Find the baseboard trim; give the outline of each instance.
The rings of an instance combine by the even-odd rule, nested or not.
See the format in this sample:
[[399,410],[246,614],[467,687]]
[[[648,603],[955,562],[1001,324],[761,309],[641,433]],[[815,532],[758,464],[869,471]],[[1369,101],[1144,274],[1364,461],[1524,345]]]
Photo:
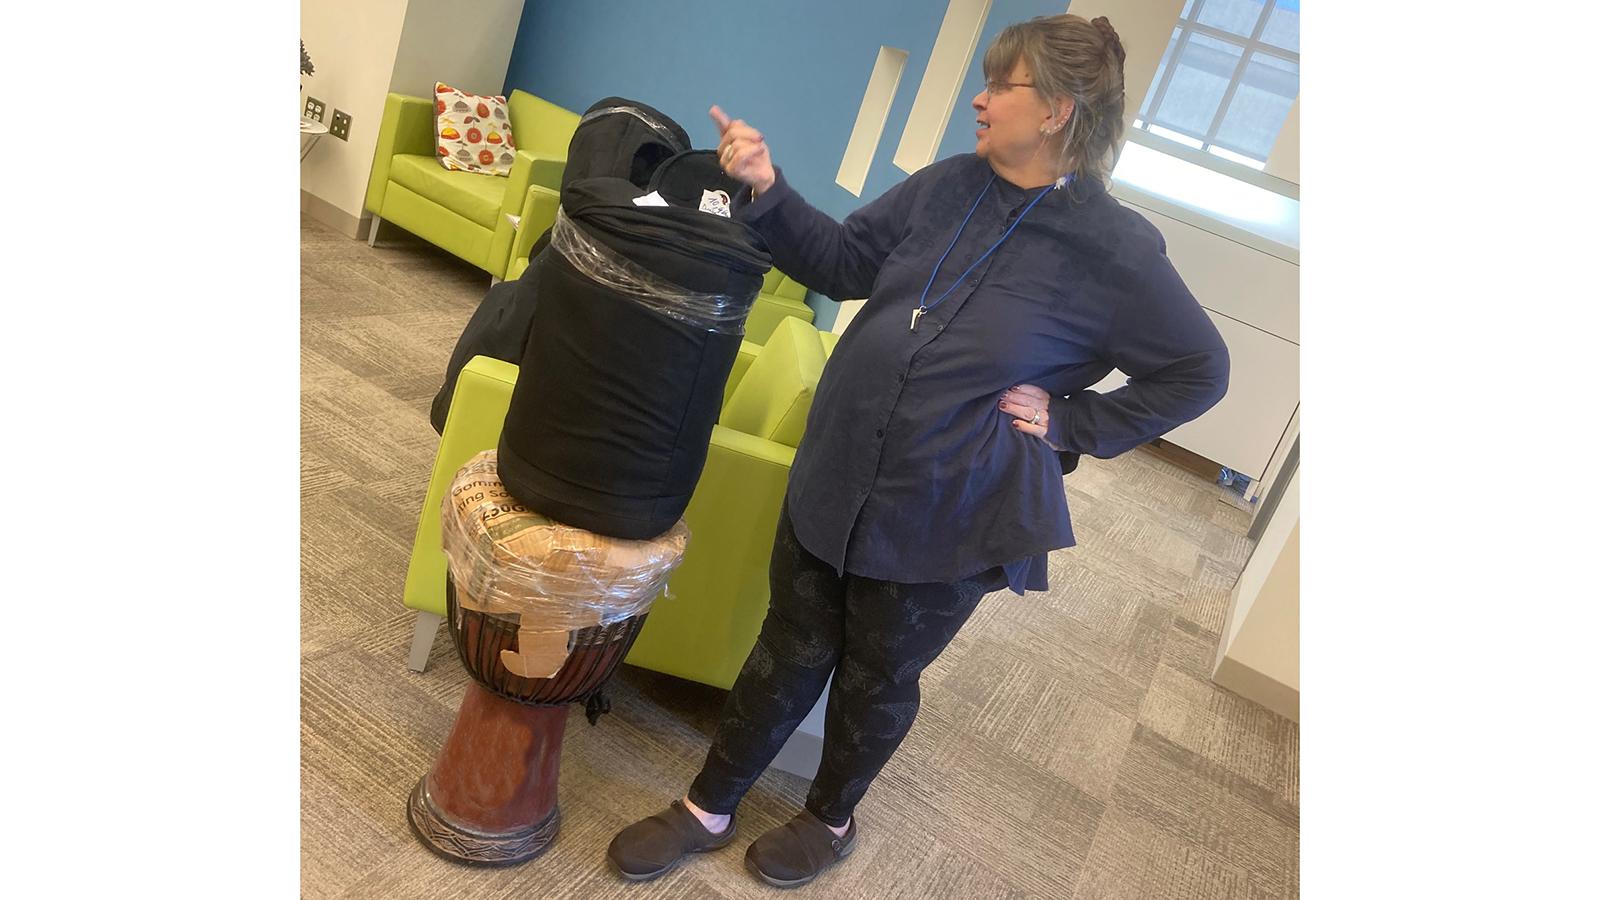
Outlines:
[[1199,476],[1209,481],[1214,481],[1223,467],[1219,464],[1189,450],[1164,439],[1158,438],[1138,448],[1176,466]]
[[1211,679],[1217,684],[1265,707],[1269,710],[1299,723],[1299,691],[1280,682],[1234,659],[1223,656]]
[[331,203],[302,189],[300,208],[302,213],[352,239],[364,240],[372,220],[371,214],[364,211],[360,216],[353,215]]

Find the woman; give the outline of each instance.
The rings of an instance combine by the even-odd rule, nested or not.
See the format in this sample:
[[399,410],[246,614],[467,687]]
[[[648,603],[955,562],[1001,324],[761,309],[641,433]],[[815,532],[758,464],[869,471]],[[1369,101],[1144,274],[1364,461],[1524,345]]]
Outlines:
[[[750,188],[736,198],[737,214],[767,239],[775,265],[815,291],[837,298],[868,297],[823,374],[793,467],[771,560],[771,604],[762,631],[732,690],[704,766],[683,799],[616,835],[608,854],[625,876],[640,881],[665,873],[689,853],[721,848],[735,835],[734,808],[834,677],[827,708],[822,763],[799,816],[750,844],[745,861],[756,875],[777,886],[802,885],[852,850],[858,834],[853,809],[909,730],[919,706],[919,675],[947,645],[986,592],[1045,590],[1047,551],[1073,545],[1057,452],[1110,458],[1195,418],[1218,401],[1226,389],[1228,356],[1218,332],[1170,266],[1156,228],[1106,195],[1111,152],[1120,138],[1124,105],[1121,43],[1108,21],[1061,14],[1009,26],[984,55],[985,88],[972,102],[978,121],[975,152],[928,165],[840,224],[804,202],[782,178],[759,131],[713,107],[724,169]],[[1115,366],[1131,377],[1127,386],[1104,395],[1088,390]]]

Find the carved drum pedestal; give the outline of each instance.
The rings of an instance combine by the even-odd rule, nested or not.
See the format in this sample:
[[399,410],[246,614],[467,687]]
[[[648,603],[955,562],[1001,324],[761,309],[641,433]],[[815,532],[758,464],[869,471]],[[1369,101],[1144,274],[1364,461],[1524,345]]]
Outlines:
[[532,859],[548,847],[561,826],[557,794],[562,741],[571,704],[585,703],[591,724],[605,708],[599,690],[626,655],[643,625],[649,607],[680,560],[689,534],[682,522],[657,539],[638,541],[613,539],[565,526],[525,509],[506,493],[494,473],[494,451],[477,456],[457,475],[440,520],[451,572],[448,588],[449,628],[462,663],[473,678],[440,753],[410,795],[407,813],[413,830],[426,846],[453,860],[477,865],[508,865]]

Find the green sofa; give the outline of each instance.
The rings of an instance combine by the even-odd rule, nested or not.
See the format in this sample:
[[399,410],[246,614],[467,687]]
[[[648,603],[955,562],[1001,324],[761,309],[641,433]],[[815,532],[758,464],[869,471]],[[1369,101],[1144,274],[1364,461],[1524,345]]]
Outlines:
[[[837,339],[798,317],[782,317],[763,346],[744,341],[725,391],[721,417],[714,429],[705,468],[684,517],[693,535],[683,563],[671,578],[667,595],[656,602],[626,662],[721,688],[730,688],[759,631],[768,603],[768,560],[789,471],[821,370]],[[418,613],[408,666],[422,672],[446,610],[444,587],[447,568],[441,545],[438,511],[458,468],[479,451],[495,447],[519,369],[513,364],[477,356],[461,372],[421,513],[405,584],[403,603]]]
[[368,242],[376,242],[380,220],[387,220],[489,273],[494,279],[504,278],[518,232],[509,217],[523,214],[530,200],[529,185],[558,189],[569,145],[581,116],[524,91],[513,91],[507,102],[517,154],[509,177],[445,170],[437,160],[434,135],[435,109],[433,99],[390,93],[387,98],[364,205],[375,215]]

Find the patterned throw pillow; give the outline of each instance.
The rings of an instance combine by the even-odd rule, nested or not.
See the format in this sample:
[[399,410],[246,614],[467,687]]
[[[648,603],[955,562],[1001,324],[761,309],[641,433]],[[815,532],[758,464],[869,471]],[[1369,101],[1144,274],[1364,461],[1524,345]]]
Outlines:
[[437,153],[445,169],[508,176],[515,158],[515,150],[505,96],[475,96],[436,81],[435,96]]

